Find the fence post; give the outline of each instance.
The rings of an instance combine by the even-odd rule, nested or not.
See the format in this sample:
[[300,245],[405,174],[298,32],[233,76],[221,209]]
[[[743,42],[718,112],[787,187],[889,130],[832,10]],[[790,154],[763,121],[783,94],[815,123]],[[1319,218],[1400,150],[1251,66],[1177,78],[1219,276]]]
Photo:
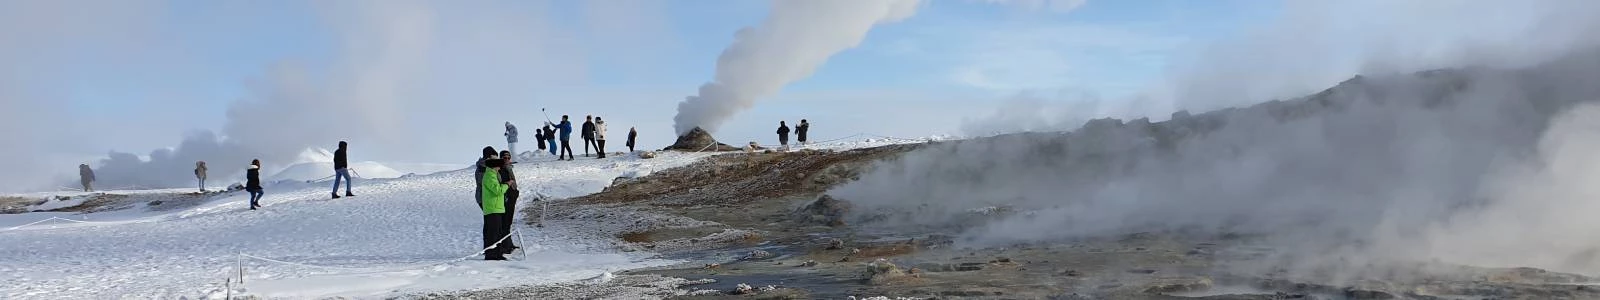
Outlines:
[[241,252],[236,255],[236,267],[240,281],[241,285],[244,284],[244,270],[242,266],[243,254]]

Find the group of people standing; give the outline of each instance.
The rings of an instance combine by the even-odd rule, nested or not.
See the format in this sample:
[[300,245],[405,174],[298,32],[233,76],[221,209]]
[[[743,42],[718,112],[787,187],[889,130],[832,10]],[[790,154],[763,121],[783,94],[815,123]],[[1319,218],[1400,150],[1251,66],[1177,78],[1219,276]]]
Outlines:
[[483,240],[485,260],[506,260],[504,254],[509,254],[519,248],[509,236],[513,225],[516,204],[520,196],[520,190],[512,167],[515,163],[510,150],[497,152],[492,146],[487,146],[482,149],[482,155],[476,164],[475,173],[476,184],[475,191],[475,199],[483,214]]
[[[799,144],[804,145],[807,143],[807,137],[809,129],[809,124],[806,119],[802,119],[798,125],[794,127],[794,133],[796,134]],[[792,132],[785,122],[786,121],[780,121],[780,125],[776,132],[778,136],[780,146],[785,149],[788,149],[789,134]]]
[[[535,136],[538,148],[542,152],[547,151],[553,155],[557,155],[559,160],[575,160],[575,156],[570,145],[570,139],[573,127],[568,115],[563,115],[559,123],[546,121],[542,128],[536,129]],[[607,124],[602,118],[590,115],[580,127],[580,137],[584,145],[585,157],[591,156],[589,148],[593,147],[597,159],[606,158]],[[505,122],[505,135],[507,142],[508,150],[512,155],[511,160],[515,162],[516,148],[518,141],[518,130],[511,122]],[[637,134],[636,128],[630,128],[625,145],[631,153],[635,150]]]

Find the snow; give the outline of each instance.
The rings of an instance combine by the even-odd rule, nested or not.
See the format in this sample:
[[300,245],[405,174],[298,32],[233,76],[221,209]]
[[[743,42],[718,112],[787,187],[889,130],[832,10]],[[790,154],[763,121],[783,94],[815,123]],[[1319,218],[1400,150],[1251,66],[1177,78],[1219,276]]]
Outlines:
[[81,205],[81,204],[88,199],[84,197],[73,197],[66,199],[51,199],[41,204],[32,207],[31,210],[51,210]]
[[[247,210],[248,196],[241,192],[224,193],[180,209],[160,210],[137,208],[87,214],[38,212],[0,216],[0,291],[0,299],[201,298],[248,295],[270,298],[312,298],[331,297],[376,298],[423,292],[484,289],[511,286],[583,281],[606,282],[609,272],[679,263],[648,252],[620,252],[612,236],[600,236],[582,224],[554,222],[541,229],[518,225],[520,250],[509,261],[485,262],[479,257],[482,216],[472,199],[473,181],[471,168],[388,179],[356,179],[353,198],[327,199],[331,186],[326,182],[283,181],[267,185],[262,210]],[[575,161],[554,161],[554,155],[535,156],[515,166],[525,196],[518,206],[536,205],[535,198],[553,199],[550,205],[563,205],[560,199],[600,192],[619,176],[640,176],[693,162],[715,153],[662,152],[654,159],[641,159],[634,155],[620,155],[607,159],[579,158]],[[844,149],[887,144],[859,141],[809,146],[824,149]],[[136,195],[189,193],[190,189],[142,191],[110,191],[102,193]],[[28,197],[81,196],[94,193],[65,192],[24,194]],[[330,169],[307,165],[325,177]]]
[[[0,282],[0,298],[17,299],[222,297],[228,277],[236,277],[241,254],[314,266],[301,266],[254,259],[243,259],[245,284],[233,293],[275,298],[344,297],[367,298],[425,291],[475,289],[584,280],[614,271],[676,263],[645,252],[619,253],[607,237],[591,236],[575,226],[519,227],[524,246],[506,262],[480,262],[481,256],[467,256],[480,250],[481,215],[472,199],[472,169],[394,179],[356,180],[355,197],[328,200],[329,184],[289,182],[268,186],[261,210],[248,211],[246,193],[228,193],[188,209],[160,212],[136,209],[81,215],[66,213],[32,213],[0,216]],[[567,198],[597,192],[622,173],[660,170],[690,163],[711,153],[666,153],[655,159],[624,157],[557,162],[550,155],[516,165],[524,193],[537,192]],[[14,229],[9,228],[54,217],[93,221],[85,223],[57,220]],[[532,206],[531,196],[518,204]],[[119,190],[111,193],[147,193]]]
[[[305,162],[289,166],[274,174],[263,179],[269,182],[282,181],[316,181],[324,179],[331,180],[334,168],[332,162]],[[355,172],[352,177],[372,179],[397,178],[406,174],[378,162],[353,162],[348,166]]]
[[[333,155],[330,151],[320,148],[309,148],[300,154],[296,160],[275,173],[263,179],[269,182],[284,181],[309,181],[330,180],[333,173]],[[409,174],[430,174],[464,168],[469,164],[403,163],[382,163],[370,161],[350,162],[350,167],[354,172],[353,177],[376,179],[396,178]]]

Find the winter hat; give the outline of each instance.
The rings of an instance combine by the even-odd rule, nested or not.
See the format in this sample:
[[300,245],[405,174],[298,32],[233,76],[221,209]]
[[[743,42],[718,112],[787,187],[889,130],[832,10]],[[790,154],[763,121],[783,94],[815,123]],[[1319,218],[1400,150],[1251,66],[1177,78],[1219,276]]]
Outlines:
[[484,163],[485,167],[492,168],[499,168],[504,166],[504,161],[499,159],[498,155],[489,155]]
[[491,146],[487,146],[482,149],[482,156],[486,158],[488,158],[492,156],[495,156],[498,152]]

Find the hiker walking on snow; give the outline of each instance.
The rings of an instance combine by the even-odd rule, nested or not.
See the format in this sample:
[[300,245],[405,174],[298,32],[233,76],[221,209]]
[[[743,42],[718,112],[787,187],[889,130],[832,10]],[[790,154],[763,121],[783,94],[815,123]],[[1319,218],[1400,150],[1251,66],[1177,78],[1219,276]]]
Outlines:
[[333,199],[341,198],[337,193],[342,179],[344,183],[346,197],[354,196],[351,192],[351,186],[354,183],[349,174],[347,159],[347,142],[340,141],[337,149],[334,153],[334,167],[335,171],[332,195]]
[[245,190],[250,194],[250,209],[255,210],[260,206],[258,201],[263,196],[264,192],[260,180],[260,163],[259,159],[253,159],[247,171],[247,181],[245,185]]
[[503,183],[500,178],[500,170],[504,165],[505,160],[491,154],[485,161],[485,171],[480,178],[481,183],[478,188],[482,196],[483,228],[484,260],[506,260],[504,254],[509,252],[508,243],[501,243],[502,240],[508,240],[509,233],[506,229],[504,214],[506,213],[505,204],[505,194],[514,181]]
[[636,128],[631,127],[626,141],[626,145],[629,149],[630,153],[635,151],[635,144],[637,135]]
[[785,124],[785,121],[780,121],[780,126],[776,132],[779,138],[780,147],[786,150],[788,146],[788,136],[790,132],[790,128]]
[[599,117],[595,117],[595,134],[597,158],[602,159],[606,157],[605,145],[606,135],[606,126],[604,121]]
[[198,180],[199,184],[199,189],[201,193],[206,192],[205,186],[205,182],[207,178],[207,169],[206,165],[204,161],[197,161],[196,166],[194,173]]
[[567,115],[563,115],[561,124],[555,125],[555,129],[559,130],[560,143],[561,149],[559,150],[561,154],[558,154],[558,160],[562,160],[563,155],[566,160],[573,160],[573,152],[570,146],[570,135],[572,131],[572,125]]
[[558,151],[557,140],[555,136],[557,132],[551,128],[551,124],[547,122],[543,129],[544,130],[546,142],[549,144],[549,152],[553,155],[557,155]]
[[580,135],[584,143],[585,153],[586,157],[590,156],[589,147],[594,145],[595,131],[595,126],[592,115],[586,116],[586,120],[582,125]]
[[92,169],[86,164],[80,164],[79,168],[80,176],[80,182],[85,192],[91,192],[92,190],[91,183],[96,181],[95,175]]
[[809,128],[809,124],[806,119],[802,119],[800,123],[795,127],[795,131],[797,138],[798,143],[803,146],[807,144],[807,136]]
[[[505,165],[500,170],[500,179],[509,186],[505,193],[505,212],[503,215],[503,232],[509,234],[514,224],[514,216],[516,212],[516,205],[520,196],[520,190],[516,182],[516,178],[513,169],[515,163],[510,159],[505,159],[506,155],[511,153],[506,151],[502,151],[501,155]],[[504,243],[507,250],[504,254],[508,254],[518,248],[511,239],[507,239]]]
[[507,150],[514,154],[516,153],[516,149],[515,145],[518,141],[518,133],[517,129],[513,124],[509,122],[505,122],[505,131],[504,135],[506,138],[508,145]]

